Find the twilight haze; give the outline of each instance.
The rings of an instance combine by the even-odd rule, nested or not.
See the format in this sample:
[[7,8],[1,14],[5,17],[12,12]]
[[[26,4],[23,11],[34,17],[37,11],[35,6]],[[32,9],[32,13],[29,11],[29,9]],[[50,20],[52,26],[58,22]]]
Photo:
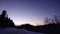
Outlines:
[[8,14],[9,17],[14,21],[15,25],[19,25],[27,23],[34,25],[40,25],[44,24],[44,23],[43,19],[47,17],[51,17],[55,15],[58,15],[59,17],[60,13],[60,0],[0,0],[0,12],[1,14],[2,10],[6,10]]

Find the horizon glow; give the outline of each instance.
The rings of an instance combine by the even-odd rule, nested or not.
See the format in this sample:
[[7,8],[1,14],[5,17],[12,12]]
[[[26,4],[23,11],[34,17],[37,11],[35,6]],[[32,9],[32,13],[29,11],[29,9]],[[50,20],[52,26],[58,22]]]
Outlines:
[[14,21],[15,25],[19,25],[27,23],[34,25],[43,25],[44,23],[44,18],[49,17],[54,17],[52,16],[56,15],[60,16],[60,1],[58,0],[0,0],[0,12],[1,14],[2,10],[6,10],[9,18],[10,18]]

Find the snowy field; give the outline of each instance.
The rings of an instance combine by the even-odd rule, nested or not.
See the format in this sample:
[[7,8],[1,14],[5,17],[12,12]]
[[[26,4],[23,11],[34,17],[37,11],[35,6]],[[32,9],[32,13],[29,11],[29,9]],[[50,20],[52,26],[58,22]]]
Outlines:
[[0,34],[42,34],[44,33],[32,32],[24,29],[20,29],[12,28],[0,28]]

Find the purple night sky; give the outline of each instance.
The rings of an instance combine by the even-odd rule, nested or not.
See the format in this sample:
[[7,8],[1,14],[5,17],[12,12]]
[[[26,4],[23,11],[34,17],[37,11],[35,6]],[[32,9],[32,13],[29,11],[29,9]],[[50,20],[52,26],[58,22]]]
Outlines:
[[29,23],[35,25],[43,24],[44,23],[43,19],[44,21],[44,18],[48,17],[52,17],[52,16],[56,15],[60,16],[60,0],[0,0],[0,12],[1,14],[2,10],[6,10],[9,17],[14,21],[16,25],[24,24],[25,23]]

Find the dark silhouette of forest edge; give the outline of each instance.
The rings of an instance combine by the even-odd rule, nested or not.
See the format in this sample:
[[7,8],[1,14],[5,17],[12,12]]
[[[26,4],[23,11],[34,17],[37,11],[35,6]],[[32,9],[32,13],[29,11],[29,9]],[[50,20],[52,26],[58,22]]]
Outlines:
[[37,32],[49,34],[60,34],[60,24],[59,17],[58,19],[55,15],[54,18],[50,19],[52,18],[47,18],[45,19],[45,23],[47,23],[47,25],[38,26],[34,26],[29,24],[24,24],[19,26],[15,26],[14,22],[12,22],[14,21],[9,18],[7,13],[6,10],[3,10],[0,16],[0,28],[4,28],[9,27],[20,29],[25,29],[33,32]]

